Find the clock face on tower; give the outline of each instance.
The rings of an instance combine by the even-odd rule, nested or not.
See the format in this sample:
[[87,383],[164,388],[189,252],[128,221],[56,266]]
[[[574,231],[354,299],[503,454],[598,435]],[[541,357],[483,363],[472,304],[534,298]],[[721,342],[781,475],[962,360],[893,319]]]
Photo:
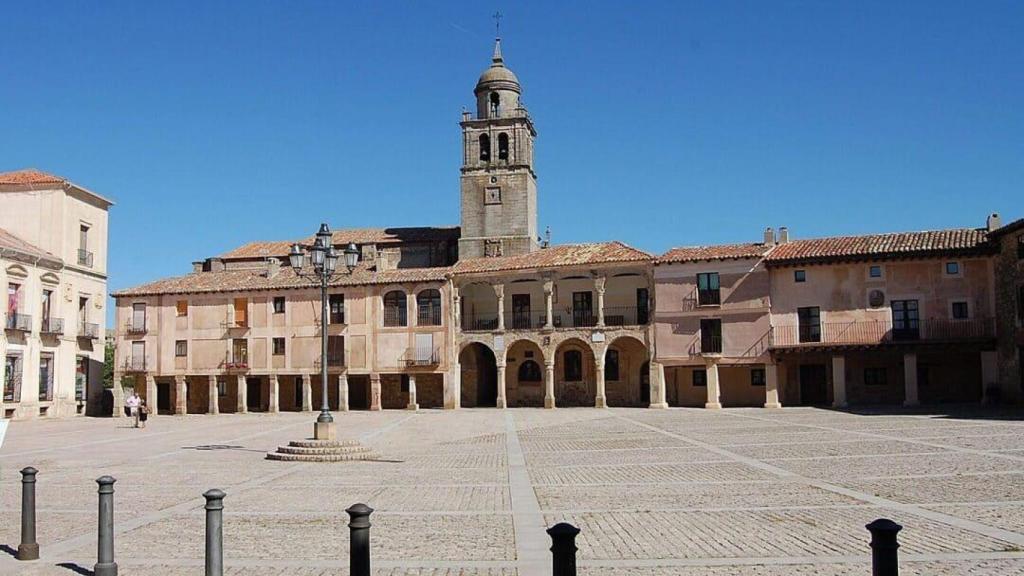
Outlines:
[[501,204],[501,191],[500,187],[488,187],[485,191],[485,204]]

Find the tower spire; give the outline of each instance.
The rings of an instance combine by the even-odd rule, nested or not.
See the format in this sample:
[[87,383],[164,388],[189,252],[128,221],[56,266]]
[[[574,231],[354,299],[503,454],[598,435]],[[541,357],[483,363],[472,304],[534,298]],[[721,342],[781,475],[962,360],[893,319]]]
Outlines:
[[503,58],[501,52],[500,41],[501,43],[500,30],[500,22],[503,16],[500,11],[496,11],[492,16],[495,20],[496,31],[494,51],[492,57],[492,63],[496,65],[503,64]]

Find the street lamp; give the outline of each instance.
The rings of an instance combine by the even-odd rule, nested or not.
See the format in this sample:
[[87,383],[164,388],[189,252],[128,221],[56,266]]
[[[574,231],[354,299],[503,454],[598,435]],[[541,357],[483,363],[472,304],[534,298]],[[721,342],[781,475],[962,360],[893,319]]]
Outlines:
[[[335,275],[340,253],[334,249],[332,240],[333,236],[327,224],[322,223],[313,243],[308,249],[298,244],[293,245],[289,254],[289,263],[298,277],[319,281],[321,292],[321,368],[322,400],[321,411],[316,421],[315,435],[316,439],[333,439],[333,418],[329,410],[328,395],[328,333],[328,305],[327,286]],[[357,265],[359,253],[354,243],[349,243],[343,252],[346,273],[350,274]],[[309,253],[309,268],[306,262],[307,252]]]

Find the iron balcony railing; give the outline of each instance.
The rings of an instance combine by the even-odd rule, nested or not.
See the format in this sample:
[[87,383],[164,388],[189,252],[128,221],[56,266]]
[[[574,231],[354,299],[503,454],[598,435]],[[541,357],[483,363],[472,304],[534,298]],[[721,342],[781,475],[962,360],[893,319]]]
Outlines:
[[95,339],[99,337],[99,325],[95,323],[81,322],[80,321],[78,335],[81,338]]
[[462,321],[462,329],[466,331],[492,331],[498,329],[498,317],[496,311],[495,313],[477,314],[468,314],[463,316]]
[[48,317],[50,318],[43,318],[41,323],[40,334],[61,335],[64,333],[64,321],[60,318]]
[[[344,351],[329,351],[327,355],[327,364],[329,368],[340,368],[346,366]],[[322,365],[322,360],[319,356],[314,359],[314,367],[319,369]]]
[[775,326],[771,330],[771,346],[776,347],[822,344],[855,345],[866,345],[898,342],[980,340],[995,338],[995,319],[991,317],[972,319],[936,319],[895,321],[889,320],[838,322],[804,325]]
[[571,322],[570,327],[578,328],[585,327],[592,327],[597,325],[598,319],[596,311],[589,309],[567,309],[566,313],[569,320]]
[[77,254],[77,259],[78,265],[93,268],[94,256],[92,252],[84,249],[78,249]]
[[621,326],[635,326],[648,324],[650,319],[649,310],[647,307],[628,306],[613,306],[604,308],[604,319],[605,325],[610,327]]
[[403,356],[404,362],[407,367],[420,366],[435,366],[440,364],[440,348],[433,349],[419,348],[408,348]]
[[146,356],[140,357],[129,357],[125,359],[123,367],[125,372],[146,372]]
[[505,329],[509,330],[527,330],[544,328],[547,322],[547,316],[546,309],[526,309],[525,308],[504,312]]
[[698,305],[703,306],[716,306],[721,305],[721,296],[720,289],[698,289]]
[[422,326],[442,326],[442,320],[441,305],[430,305],[428,306],[418,306],[417,313],[417,325]]
[[407,318],[407,310],[403,307],[384,307],[384,327],[403,327],[408,325]]
[[146,324],[145,321],[141,321],[129,320],[126,324],[126,333],[130,335],[134,335],[143,334],[147,332]]
[[18,313],[12,313],[7,315],[5,322],[5,329],[14,331],[29,332],[32,330],[32,318],[30,315]]

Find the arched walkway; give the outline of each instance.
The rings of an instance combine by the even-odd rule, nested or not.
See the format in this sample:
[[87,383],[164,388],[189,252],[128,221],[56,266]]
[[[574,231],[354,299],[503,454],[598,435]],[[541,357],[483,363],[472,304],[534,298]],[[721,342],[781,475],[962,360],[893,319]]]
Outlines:
[[506,350],[506,392],[509,406],[520,407],[536,407],[543,406],[544,392],[544,354],[540,347],[533,341],[524,339],[515,342]]
[[460,352],[459,361],[461,368],[461,402],[464,407],[495,407],[497,400],[497,365],[495,356],[491,349],[482,343],[470,343]]
[[575,338],[571,338],[559,344],[555,352],[555,390],[556,406],[584,406],[593,407],[595,399],[595,382],[596,370],[594,354],[589,345],[583,341]]
[[645,404],[642,391],[642,382],[650,380],[644,374],[648,369],[648,351],[645,345],[634,337],[623,336],[613,341],[606,347],[604,364],[606,397],[608,406],[644,406],[649,405],[649,385],[648,389],[648,397]]

